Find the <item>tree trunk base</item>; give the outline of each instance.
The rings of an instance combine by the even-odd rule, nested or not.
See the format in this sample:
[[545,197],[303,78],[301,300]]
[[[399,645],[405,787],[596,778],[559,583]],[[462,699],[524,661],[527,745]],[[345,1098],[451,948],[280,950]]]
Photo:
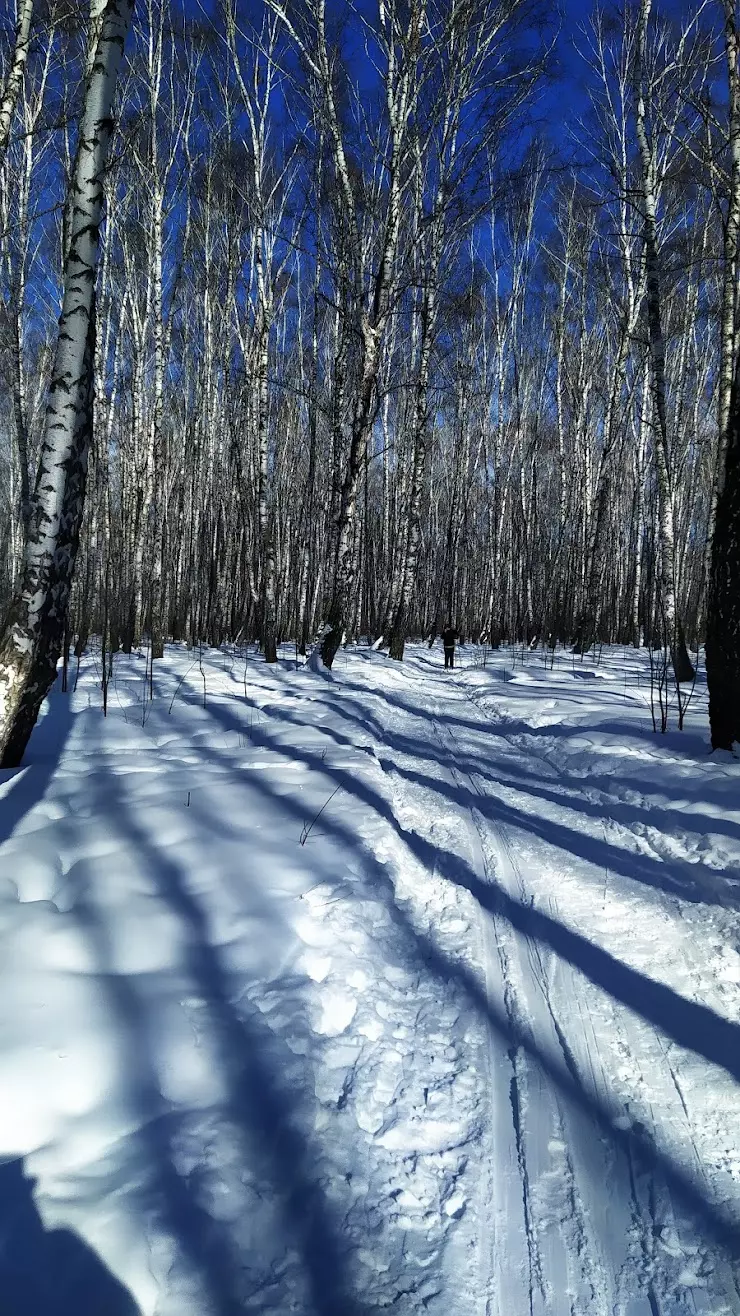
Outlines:
[[715,674],[714,689],[709,698],[709,712],[711,732],[711,742],[713,750],[722,749],[731,751],[734,743],[740,741],[740,682],[736,680],[719,683]]
[[333,627],[325,636],[321,645],[321,656],[324,666],[331,670],[334,659],[342,641],[343,630],[341,626],[339,627]]
[[709,691],[709,714],[712,749],[732,751],[733,744],[740,741],[740,664],[726,654],[718,653],[716,643],[707,638],[706,657]]
[[682,634],[672,651],[671,656],[675,679],[678,684],[692,683],[696,677],[696,672],[689,655]]
[[401,630],[394,630],[391,636],[389,648],[389,657],[394,660],[399,661],[403,661],[405,644],[405,636]]
[[48,664],[33,658],[16,660],[8,653],[0,663],[0,684],[4,694],[3,719],[0,728],[0,768],[16,768],[20,767],[43,701],[54,684],[57,676],[57,659],[61,645],[57,642]]

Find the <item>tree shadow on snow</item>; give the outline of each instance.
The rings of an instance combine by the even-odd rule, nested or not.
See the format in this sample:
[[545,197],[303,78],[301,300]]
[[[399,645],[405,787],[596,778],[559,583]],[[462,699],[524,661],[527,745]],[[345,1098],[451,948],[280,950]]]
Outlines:
[[[480,713],[483,721],[447,711],[425,712],[423,707],[404,698],[402,692],[383,690],[381,698],[412,716],[438,722],[453,732],[473,732],[492,742],[504,742],[508,753],[504,763],[507,773],[525,780],[534,779],[551,788],[560,782],[572,793],[573,807],[596,817],[603,816],[604,807],[615,821],[624,821],[627,826],[652,822],[658,811],[662,827],[672,826],[699,835],[707,831],[740,843],[740,825],[724,817],[693,811],[688,813],[678,806],[666,808],[665,799],[674,783],[682,794],[692,794],[702,805],[702,779],[684,775],[676,783],[668,782],[657,796],[648,790],[648,781],[641,777],[635,782],[635,766],[651,773],[661,761],[660,754],[645,753],[640,759],[627,758],[623,771],[606,774],[591,772],[585,776],[574,775],[543,754],[533,753],[537,765],[548,770],[547,778],[538,778],[525,762],[515,761],[521,749],[513,741],[515,736],[526,736],[528,741],[570,740],[595,732],[624,740],[625,732],[631,733],[636,745],[647,751],[649,745],[665,746],[649,728],[649,722],[634,722],[630,725],[603,717],[584,726],[557,723],[534,727],[525,720],[498,721],[462,692]],[[686,730],[678,747],[674,745],[671,753],[680,757],[682,767],[707,758],[707,741],[699,740],[700,754],[695,753],[694,744],[699,739]],[[621,799],[613,793],[616,782],[622,782],[633,791],[639,790],[644,803]],[[581,792],[596,788],[609,802],[603,805],[585,798]],[[342,679],[342,688],[349,688],[367,697],[368,692],[357,682]],[[499,775],[486,774],[476,762],[473,770],[495,785],[500,783]],[[547,797],[557,804],[566,802],[554,792]],[[532,697],[524,686],[523,697]],[[657,786],[657,781],[650,777],[650,786]]]
[[[228,1092],[226,1116],[250,1145],[259,1144],[282,1216],[285,1246],[299,1254],[314,1316],[364,1316],[367,1310],[353,1292],[348,1240],[309,1164],[309,1152],[300,1129],[305,1092],[286,1082],[277,1040],[255,1010],[234,1005],[232,985],[218,950],[211,944],[205,910],[188,887],[186,875],[160,844],[146,833],[114,772],[100,771],[91,782],[92,807],[107,816],[123,843],[133,846],[166,904],[184,929],[189,986],[204,1002]],[[320,752],[285,744],[271,735],[268,725],[247,726],[248,702],[217,699],[208,701],[208,713],[220,730],[249,736],[252,744],[297,759],[367,810],[384,819],[418,862],[471,892],[481,905],[528,940],[546,944],[602,989],[685,1046],[740,1077],[738,1050],[740,1029],[626,965],[549,916],[520,904],[494,882],[484,884],[464,859],[403,828],[386,799],[352,771],[325,761]],[[73,910],[97,957],[101,985],[120,1024],[132,1103],[140,1117],[139,1137],[152,1179],[146,1210],[156,1207],[205,1284],[216,1316],[235,1316],[244,1311],[244,1269],[250,1259],[237,1255],[227,1228],[210,1214],[193,1176],[179,1170],[176,1149],[179,1118],[162,1097],[146,1001],[135,979],[112,971],[113,951],[105,918],[94,897],[100,873],[79,863],[69,874]],[[602,1094],[584,1090],[575,1071],[549,1057],[530,1034],[488,997],[471,972],[452,960],[414,926],[396,897],[391,874],[357,833],[327,810],[321,817],[321,831],[359,856],[361,878],[347,878],[347,896],[363,896],[362,881],[381,899],[403,936],[409,958],[443,982],[455,982],[474,1010],[512,1053],[520,1047],[552,1087],[625,1162],[628,1181],[637,1167],[662,1180],[705,1235],[738,1256],[737,1223],[643,1129],[614,1127],[620,1106]],[[429,743],[393,736],[358,708],[355,719],[365,733],[385,742],[391,762],[394,751],[429,756]],[[263,774],[253,773],[249,785],[295,818],[297,834],[305,820],[299,801],[275,792]],[[413,783],[482,812],[479,796],[416,772]],[[233,759],[201,741],[197,748],[205,760],[233,772]],[[306,725],[278,706],[269,715],[286,725]],[[200,704],[200,695],[184,692],[181,704]],[[502,820],[524,827],[533,820],[518,816]]]
[[25,1177],[21,1160],[0,1164],[0,1311],[3,1316],[138,1316],[138,1308],[127,1290],[113,1277],[93,1250],[76,1234],[68,1230],[45,1231],[33,1197],[33,1182]]
[[[189,888],[184,871],[139,823],[119,779],[103,770],[94,776],[92,805],[108,817],[124,845],[134,850],[163,903],[175,915],[184,931],[184,958],[189,991],[202,1000],[209,1027],[209,1041],[215,1045],[228,1098],[217,1114],[236,1132],[245,1175],[254,1159],[259,1173],[268,1178],[281,1222],[283,1252],[294,1251],[300,1258],[312,1316],[365,1316],[366,1308],[352,1290],[346,1242],[323,1189],[311,1171],[308,1147],[299,1128],[307,1094],[282,1077],[295,1072],[295,1057],[249,1004],[234,1005],[232,980],[210,938],[206,912]],[[139,993],[135,978],[109,971],[113,961],[111,937],[95,898],[95,877],[78,866],[68,875],[72,886],[73,911],[95,952],[112,1009],[121,1026],[132,1103],[139,1115],[147,1162],[154,1175],[154,1204],[204,1283],[217,1316],[233,1316],[245,1310],[276,1310],[269,1294],[250,1293],[250,1256],[240,1253],[228,1228],[210,1213],[194,1175],[186,1176],[177,1170],[178,1117],[167,1110],[158,1084],[156,1059],[145,997]]]
[[[625,964],[553,918],[511,898],[494,880],[485,885],[464,859],[403,828],[386,800],[364,781],[322,759],[321,755],[291,744],[290,754],[341,788],[367,810],[385,819],[423,867],[468,890],[483,907],[530,941],[546,945],[602,990],[679,1043],[740,1079],[740,1027]],[[636,1127],[625,1130],[614,1125],[614,1120],[625,1113],[616,1102],[611,1109],[593,1092],[586,1092],[567,1064],[555,1064],[518,1024],[489,1000],[471,972],[451,960],[415,928],[397,901],[391,875],[363,840],[327,811],[321,817],[321,830],[360,855],[369,884],[382,897],[397,926],[402,929],[410,953],[442,981],[455,980],[478,1012],[509,1047],[522,1048],[539,1067],[547,1082],[568,1099],[577,1110],[595,1124],[606,1142],[629,1157],[628,1180],[637,1166],[664,1181],[677,1202],[692,1216],[701,1232],[719,1244],[734,1258],[740,1258],[740,1238],[737,1219],[723,1206],[713,1201],[667,1152],[657,1147],[647,1131]],[[210,715],[225,730],[246,733],[236,705],[213,701],[209,706]],[[263,725],[249,729],[252,744],[285,755],[286,747]],[[294,814],[297,825],[305,821],[299,804],[280,794],[280,807]],[[450,794],[458,804],[479,808],[479,796],[456,791]],[[273,792],[261,774],[253,774],[249,785],[271,799]],[[420,784],[444,794],[444,782],[418,774]],[[219,751],[202,745],[203,756],[213,762],[226,761]],[[272,714],[278,720],[292,720],[278,708]],[[392,749],[392,736],[385,739]]]
[[0,772],[0,784],[10,781],[11,785],[0,799],[0,845],[11,837],[23,820],[44,797],[60,761],[71,731],[74,719],[70,703],[70,695],[61,693],[56,684],[49,696],[43,716],[35,727],[21,768]]
[[[513,899],[491,876],[484,884],[466,860],[401,826],[389,802],[368,783],[324,759],[315,752],[292,743],[289,754],[322,774],[369,810],[384,818],[420,863],[430,872],[436,872],[472,893],[484,909],[506,920],[525,936],[545,944],[583,973],[586,978],[667,1034],[671,1039],[722,1068],[740,1082],[740,1024],[735,1024],[624,963],[555,918]],[[553,831],[562,845],[561,831],[571,838],[571,830],[540,821],[469,789],[400,768],[392,761],[393,770],[412,782],[465,809],[475,809],[483,816],[511,824],[549,840]],[[210,714],[227,730],[245,732],[243,720],[228,705],[211,703]],[[252,744],[284,755],[287,748],[262,725],[248,730]],[[278,708],[273,714],[276,720],[292,721],[291,715]],[[341,840],[352,842],[354,834],[345,828]],[[202,752],[212,758],[218,753],[203,745]],[[325,813],[321,822],[322,830],[331,828]],[[291,808],[290,800],[281,796],[281,807]],[[588,851],[589,862],[599,863],[599,857]],[[389,750],[393,751],[393,737],[385,737]]]
[[[373,740],[386,745],[388,765],[409,783],[435,791],[462,808],[475,807],[484,816],[532,834],[540,840],[595,867],[602,874],[605,870],[650,888],[692,903],[716,904],[727,908],[740,907],[740,875],[717,872],[697,863],[672,858],[666,861],[620,847],[583,830],[577,825],[540,817],[537,809],[522,809],[487,794],[482,796],[466,786],[462,788],[400,764],[399,755],[432,762],[446,771],[449,759],[443,748],[436,754],[432,752],[434,738],[416,738],[383,728],[379,720],[358,705],[353,697],[332,692],[330,703]],[[613,821],[629,829],[632,824],[645,822],[651,815],[617,800],[603,807],[583,799],[578,793],[580,783],[568,781],[572,794],[558,793],[551,780],[544,780],[526,766],[506,759],[504,772],[495,775],[467,755],[464,746],[456,745],[456,761],[465,774],[471,773],[495,788],[506,787],[600,821],[606,811]],[[342,748],[364,748],[331,726],[322,724],[321,732]],[[408,711],[430,723],[478,726],[450,716],[429,715],[409,706]],[[306,726],[299,713],[274,705],[269,715],[300,728]],[[732,825],[713,820],[710,830],[733,837]],[[679,815],[684,830],[691,831],[692,815]],[[388,700],[404,708],[402,700]]]

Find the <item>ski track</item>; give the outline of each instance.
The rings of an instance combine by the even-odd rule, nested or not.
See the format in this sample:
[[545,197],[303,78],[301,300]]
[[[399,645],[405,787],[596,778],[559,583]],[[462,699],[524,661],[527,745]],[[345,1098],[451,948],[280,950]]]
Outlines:
[[[527,1309],[530,1315],[623,1313],[638,1316],[740,1311],[740,1298],[731,1260],[719,1250],[697,1244],[655,1167],[639,1164],[633,1146],[608,1148],[597,1126],[584,1129],[583,1117],[567,1107],[522,1046],[508,1050],[510,1130],[502,1118],[501,1055],[491,1051],[490,1160],[497,1165],[516,1163],[519,1184],[510,1173],[505,1192],[484,1174],[483,1183],[490,1186],[494,1228],[479,1241],[490,1266],[485,1312],[497,1315],[509,1309],[512,1272],[520,1265],[527,1277]],[[558,965],[559,997],[576,1006],[565,1027],[554,1004],[541,948],[493,915],[482,914],[487,993],[497,995],[513,1028],[559,1060],[577,1087],[598,1096],[619,1130],[645,1128],[630,1112],[630,1102],[615,1091],[578,972],[568,964]],[[499,882],[523,907],[533,900],[505,829],[486,820],[476,807],[466,808],[476,875],[485,883]],[[451,725],[442,725],[438,694],[426,704],[450,782],[483,802],[492,795],[490,785],[467,765],[468,757]],[[671,1086],[681,1106],[683,1139],[691,1154],[690,1175],[707,1185],[680,1083],[659,1032],[648,1025],[665,1074],[662,1083],[652,1076],[650,1090]],[[618,1010],[602,992],[601,1012],[609,1021],[613,1051],[631,1062],[633,1044],[625,1010]],[[485,721],[498,730],[497,720],[466,693],[451,695],[456,678],[446,678],[440,690],[448,719],[451,706],[466,698]],[[561,782],[566,774],[544,754],[534,756]],[[611,1180],[617,1187],[605,1213],[603,1184]],[[550,896],[549,913],[558,918],[557,902]],[[501,1138],[510,1142],[502,1158]]]
[[[606,741],[576,725],[566,742],[547,738],[573,692],[565,682],[535,693],[440,669],[423,649],[412,647],[403,666],[361,649],[338,658],[334,675],[260,668],[236,679],[233,654],[206,655],[203,678],[187,656],[148,715],[132,684],[112,687],[119,710],[105,725],[97,718],[94,678],[81,680],[79,754],[90,754],[90,785],[81,791],[74,754],[62,763],[0,852],[0,928],[12,1020],[0,1040],[0,1157],[23,1154],[37,1179],[43,1218],[79,1229],[133,1292],[144,1316],[222,1316],[226,1313],[369,1316],[385,1311],[432,1316],[739,1316],[738,1249],[721,1246],[674,1185],[684,1183],[725,1219],[740,1220],[737,1083],[686,1049],[531,932],[535,913],[599,945],[616,959],[739,1022],[740,920],[722,882],[734,872],[720,803],[716,836],[661,827],[638,780],[609,791],[610,753],[660,755],[660,742]],[[161,1205],[160,1143],[202,1241],[186,1250]],[[54,1106],[54,1067],[67,1052],[91,1079]],[[566,848],[566,828],[624,856],[614,873],[599,867],[586,847]],[[630,854],[666,878],[647,889],[629,874]],[[67,1022],[79,1014],[85,1024],[78,1040]],[[137,1023],[129,1042],[120,1021]]]

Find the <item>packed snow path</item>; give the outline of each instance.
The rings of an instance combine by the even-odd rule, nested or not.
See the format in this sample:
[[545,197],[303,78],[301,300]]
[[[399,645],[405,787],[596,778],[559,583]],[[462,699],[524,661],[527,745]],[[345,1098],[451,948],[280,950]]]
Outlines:
[[2,1315],[72,1313],[76,1316],[231,1316],[237,1312],[364,1316],[383,1311],[468,1316],[676,1316],[740,1312],[738,1269],[740,1206],[740,763],[708,755],[700,693],[684,734],[651,735],[644,656],[619,651],[579,664],[562,654],[550,671],[538,657],[464,650],[462,671],[444,673],[441,653],[412,647],[403,666],[361,647],[339,656],[332,677],[284,660],[273,670],[245,651],[198,655],[173,647],[155,673],[155,700],[147,700],[144,657],[118,658],[103,719],[97,654],[86,656],[74,695],[56,693],[33,738],[26,768],[0,783],[0,1267]]

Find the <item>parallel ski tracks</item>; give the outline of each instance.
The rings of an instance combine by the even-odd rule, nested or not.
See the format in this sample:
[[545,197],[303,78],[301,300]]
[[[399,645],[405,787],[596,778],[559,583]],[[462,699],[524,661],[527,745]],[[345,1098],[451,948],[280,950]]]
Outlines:
[[[658,1128],[651,1114],[652,1070],[638,1107],[633,1106],[618,1072],[618,1051],[631,1068],[641,1063],[625,1011],[604,992],[592,989],[571,964],[548,953],[535,938],[517,930],[495,910],[479,917],[482,965],[492,1018],[508,1020],[509,1029],[491,1028],[488,1055],[490,1129],[479,1177],[480,1287],[487,1316],[736,1316],[740,1302],[726,1255],[674,1211],[671,1192],[649,1150],[658,1143]],[[467,699],[485,724],[510,741],[496,719],[447,677],[444,684],[427,682],[416,714],[429,722],[440,748],[440,765],[459,794],[477,877],[526,908],[533,900],[505,829],[491,815],[497,792],[489,771],[475,772],[475,753],[459,741],[449,714]],[[664,1083],[658,1078],[657,1090],[671,1085],[678,1098],[670,1115],[685,1123],[683,1143],[690,1162],[689,1177],[708,1186],[681,1088],[660,1034],[655,1031]],[[527,748],[557,779],[568,781],[557,763]],[[554,920],[561,917],[553,894],[546,910]],[[512,1044],[499,1040],[508,1031]],[[593,1117],[583,1107],[593,1102]],[[569,1091],[584,1094],[572,1101]]]
[[[551,1085],[525,1046],[515,1044],[508,1048],[510,1117],[512,1121],[520,1183],[529,1286],[529,1316],[566,1313],[570,1316],[605,1316],[613,1310],[606,1288],[604,1267],[596,1252],[579,1188],[566,1130],[566,1114]],[[489,955],[499,963],[498,983],[489,981],[488,989],[500,997],[513,1035],[541,1047],[543,1038],[535,1035],[531,1015],[531,985],[544,1002],[565,1066],[575,1082],[578,1077],[547,993],[547,982],[538,946],[531,942],[524,943],[503,918],[485,918]],[[492,837],[491,826],[473,806],[469,811],[474,852],[478,855],[481,880],[492,886],[503,879],[512,897],[526,901],[523,879],[505,834],[497,831]],[[434,717],[435,732],[455,786],[473,792],[483,802],[488,794],[471,771],[460,765],[459,744],[453,732]],[[492,1288],[505,1292],[509,1286],[501,1272],[502,1258],[493,1258]],[[498,1213],[511,1211],[512,1202],[498,1203]],[[498,1311],[497,1293],[492,1292],[490,1312]],[[493,1113],[494,1130],[501,1130],[501,1121]],[[547,1201],[548,1188],[553,1200]]]
[[[608,1142],[598,1127],[570,1110],[525,1045],[509,1048],[511,1114],[520,1180],[529,1287],[529,1316],[659,1316],[719,1310],[689,1289],[679,1290],[662,1240],[679,1237],[668,1187],[656,1181],[652,1168],[636,1164],[634,1152]],[[539,943],[515,932],[504,917],[483,915],[490,955],[498,962],[499,983],[488,981],[487,988],[499,996],[514,1034],[531,1041],[564,1071],[577,1088],[598,1097],[619,1128],[631,1124],[630,1114],[611,1090],[590,1012],[584,1007],[582,984],[573,967],[558,961],[557,974],[566,974],[570,1008],[577,1012],[579,1026],[571,1043],[553,1002],[550,981]],[[483,882],[500,887],[525,907],[531,899],[506,832],[472,804],[469,809],[471,839]],[[482,807],[495,796],[474,771],[460,761],[464,753],[454,730],[440,721],[438,708],[431,721],[455,787],[479,798]],[[695,1169],[703,1174],[680,1085],[657,1032],[665,1063],[681,1103],[688,1139],[695,1152]],[[493,1257],[489,1314],[499,1312],[494,1289],[502,1282],[499,1259]],[[615,1040],[629,1054],[629,1044],[617,1011],[612,1011]],[[555,1209],[547,1202],[545,1189],[557,1180]],[[604,1178],[594,1183],[594,1168],[600,1164]],[[611,1201],[604,1204],[605,1189],[610,1180]],[[493,1115],[494,1129],[502,1127]]]

